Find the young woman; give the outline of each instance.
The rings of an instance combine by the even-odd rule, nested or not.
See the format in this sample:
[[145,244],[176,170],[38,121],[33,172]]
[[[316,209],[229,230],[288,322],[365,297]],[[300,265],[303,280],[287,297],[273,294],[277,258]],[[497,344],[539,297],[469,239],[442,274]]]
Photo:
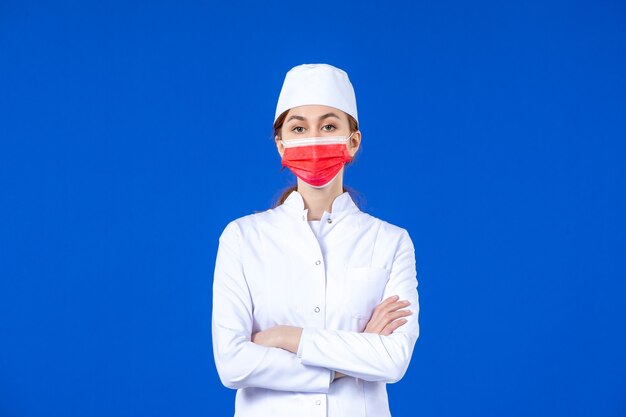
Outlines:
[[230,221],[220,236],[214,275],[212,328],[214,357],[220,379],[226,387],[236,389],[235,417],[328,416],[333,417],[390,416],[386,385],[400,380],[406,371],[419,333],[418,300],[414,247],[406,230],[360,211],[343,187],[343,167],[355,156],[361,142],[354,90],[345,71],[325,64],[296,66],[287,73],[279,98],[274,123],[276,145],[283,164],[297,176],[297,187],[287,191],[274,208]]

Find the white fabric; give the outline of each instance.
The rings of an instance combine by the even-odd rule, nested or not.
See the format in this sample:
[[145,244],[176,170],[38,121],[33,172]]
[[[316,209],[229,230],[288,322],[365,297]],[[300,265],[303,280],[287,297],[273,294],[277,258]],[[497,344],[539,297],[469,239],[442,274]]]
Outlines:
[[303,105],[324,105],[336,108],[343,111],[358,120],[355,92],[346,72],[329,64],[303,64],[293,68],[286,74],[277,104],[274,122],[286,110]]
[[319,238],[320,228],[321,221],[319,220],[313,220],[308,222],[312,230],[316,236],[316,238]]
[[[281,206],[230,221],[220,236],[214,275],[212,329],[214,358],[220,379],[225,386],[236,389],[235,417],[327,416],[331,417],[390,416],[386,385],[400,380],[406,371],[419,333],[418,316],[419,312],[414,247],[407,231],[360,211],[347,193],[340,194],[332,204],[331,213],[324,212],[319,224],[318,239],[311,230],[301,194],[294,190]],[[383,299],[395,294],[411,302],[408,322],[388,336],[363,332],[374,307]],[[303,327],[297,354],[278,348],[269,348],[250,342],[251,334],[281,324]],[[331,382],[333,370],[349,375]]]
[[307,146],[320,145],[346,144],[350,139],[354,132],[353,132],[348,136],[316,137],[312,137],[297,139],[287,139],[289,140],[281,139],[283,144],[284,148],[290,148]]

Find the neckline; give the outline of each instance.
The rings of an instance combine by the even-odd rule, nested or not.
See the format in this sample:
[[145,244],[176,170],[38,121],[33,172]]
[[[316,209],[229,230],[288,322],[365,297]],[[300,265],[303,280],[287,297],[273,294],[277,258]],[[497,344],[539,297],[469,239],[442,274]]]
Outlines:
[[[331,210],[330,214],[334,215],[346,211],[351,211],[358,210],[358,208],[347,191],[346,191],[336,196],[331,205]],[[304,205],[304,200],[301,194],[297,190],[293,190],[285,200],[283,205],[304,211],[308,211]]]

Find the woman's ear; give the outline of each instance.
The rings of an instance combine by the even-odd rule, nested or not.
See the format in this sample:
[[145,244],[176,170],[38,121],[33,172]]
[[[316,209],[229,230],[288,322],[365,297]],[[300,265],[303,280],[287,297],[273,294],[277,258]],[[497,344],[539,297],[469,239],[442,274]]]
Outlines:
[[278,137],[280,136],[275,136],[275,140],[278,152],[281,157],[282,158],[284,151],[284,146],[282,140]]
[[360,146],[361,140],[361,132],[358,130],[352,134],[352,136],[347,144],[348,148],[348,150],[351,156],[354,157]]

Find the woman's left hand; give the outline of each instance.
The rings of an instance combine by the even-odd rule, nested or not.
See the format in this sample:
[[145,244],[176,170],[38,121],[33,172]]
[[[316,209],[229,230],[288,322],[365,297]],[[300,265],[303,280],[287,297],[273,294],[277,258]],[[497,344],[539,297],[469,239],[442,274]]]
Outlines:
[[302,331],[302,328],[293,326],[283,325],[278,325],[253,334],[252,333],[251,341],[257,344],[268,347],[275,347],[284,349],[293,353],[296,353],[299,345]]

